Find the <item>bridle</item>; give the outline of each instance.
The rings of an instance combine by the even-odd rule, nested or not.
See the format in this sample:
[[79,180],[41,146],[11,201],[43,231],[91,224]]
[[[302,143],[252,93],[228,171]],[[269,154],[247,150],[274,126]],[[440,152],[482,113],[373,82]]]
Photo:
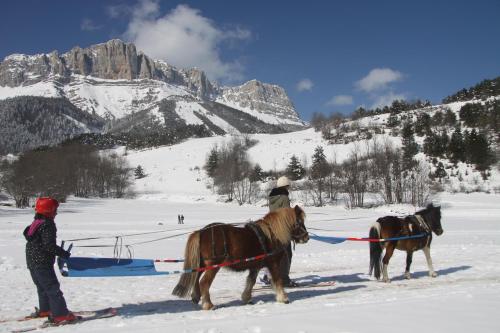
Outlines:
[[299,240],[308,235],[308,231],[307,231],[305,226],[303,222],[301,221],[299,217],[296,217],[296,220],[292,230],[292,238]]

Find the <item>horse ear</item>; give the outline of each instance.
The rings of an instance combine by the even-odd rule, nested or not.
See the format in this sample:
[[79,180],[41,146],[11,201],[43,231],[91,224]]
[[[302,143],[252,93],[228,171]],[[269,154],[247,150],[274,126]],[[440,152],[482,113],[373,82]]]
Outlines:
[[297,215],[299,215],[302,211],[302,209],[297,205],[295,205],[294,210]]

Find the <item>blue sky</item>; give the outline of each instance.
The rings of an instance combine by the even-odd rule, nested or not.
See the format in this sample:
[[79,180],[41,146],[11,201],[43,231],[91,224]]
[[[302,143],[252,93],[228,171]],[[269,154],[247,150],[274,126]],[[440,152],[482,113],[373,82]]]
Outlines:
[[500,75],[500,1],[292,1],[159,1],[147,0],[125,1],[28,1],[3,2],[0,17],[0,59],[12,53],[40,53],[55,50],[65,52],[77,45],[84,47],[114,38],[119,38],[136,43],[138,47],[154,58],[160,58],[179,67],[199,67],[207,71],[209,77],[225,84],[238,84],[251,79],[278,84],[286,89],[301,116],[308,121],[313,112],[350,112],[359,106],[372,107],[389,103],[395,98],[416,99],[429,99],[435,103],[457,90]]

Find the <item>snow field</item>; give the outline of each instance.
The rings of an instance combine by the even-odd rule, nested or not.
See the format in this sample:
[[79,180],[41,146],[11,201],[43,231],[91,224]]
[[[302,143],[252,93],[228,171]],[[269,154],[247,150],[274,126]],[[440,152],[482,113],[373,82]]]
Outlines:
[[[118,308],[120,316],[73,326],[49,329],[60,332],[261,332],[393,332],[399,331],[418,332],[425,330],[436,332],[498,332],[500,326],[495,314],[500,303],[500,209],[498,195],[473,194],[447,195],[435,199],[442,205],[444,235],[434,237],[431,252],[438,278],[427,277],[427,267],[422,251],[415,253],[412,267],[413,279],[404,280],[405,253],[397,251],[391,260],[389,268],[390,284],[375,281],[366,275],[368,268],[368,247],[367,243],[349,242],[334,245],[313,241],[295,248],[291,276],[298,281],[337,281],[334,287],[288,289],[290,304],[277,304],[271,290],[255,290],[254,305],[241,305],[240,298],[246,274],[220,270],[211,289],[212,301],[219,307],[213,311],[202,311],[189,300],[178,299],[170,294],[179,276],[115,278],[59,278],[70,308],[76,310],[96,309],[111,306]],[[240,206],[209,202],[186,202],[156,198],[158,200],[92,200],[72,199],[62,206],[56,221],[59,229],[59,239],[65,239],[156,231],[156,234],[124,238],[126,244],[185,232],[213,222],[240,222],[261,217],[268,211],[266,207]],[[21,235],[23,228],[31,222],[32,211],[1,207],[0,212],[0,271],[2,275],[0,290],[3,300],[0,304],[0,320],[29,312],[37,303],[35,290],[24,263],[24,240]],[[341,207],[306,208],[308,230],[321,235],[350,236],[366,236],[370,225],[380,216],[415,212],[413,207],[401,205],[348,211]],[[170,239],[133,247],[135,258],[182,258],[187,234]],[[72,254],[80,256],[112,256],[112,248],[76,248]],[[1,333],[29,325],[25,323],[0,323]],[[74,244],[114,244],[111,238]],[[178,269],[182,264],[158,264],[158,270]],[[184,214],[186,225],[177,225],[177,214]]]

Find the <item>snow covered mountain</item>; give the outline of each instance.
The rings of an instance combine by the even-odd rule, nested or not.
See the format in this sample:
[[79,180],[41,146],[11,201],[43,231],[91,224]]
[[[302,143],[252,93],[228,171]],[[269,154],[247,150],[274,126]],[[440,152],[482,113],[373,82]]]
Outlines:
[[[301,120],[292,103],[282,87],[253,80],[237,87],[222,87],[208,79],[201,69],[178,69],[163,61],[155,60],[136,50],[135,45],[115,39],[101,44],[93,45],[87,48],[76,47],[62,55],[55,51],[48,54],[26,55],[15,54],[6,57],[0,64],[0,100],[20,96],[35,96],[65,98],[80,109],[108,121],[108,130],[125,118],[130,122],[131,116],[140,112],[144,121],[144,113],[150,118],[162,123],[165,127],[176,126],[180,123],[188,125],[203,125],[214,134],[242,132],[251,133],[276,133],[306,128],[307,124]],[[160,105],[166,101],[172,101],[168,118],[160,109]],[[174,124],[169,124],[168,119],[178,119]]]

